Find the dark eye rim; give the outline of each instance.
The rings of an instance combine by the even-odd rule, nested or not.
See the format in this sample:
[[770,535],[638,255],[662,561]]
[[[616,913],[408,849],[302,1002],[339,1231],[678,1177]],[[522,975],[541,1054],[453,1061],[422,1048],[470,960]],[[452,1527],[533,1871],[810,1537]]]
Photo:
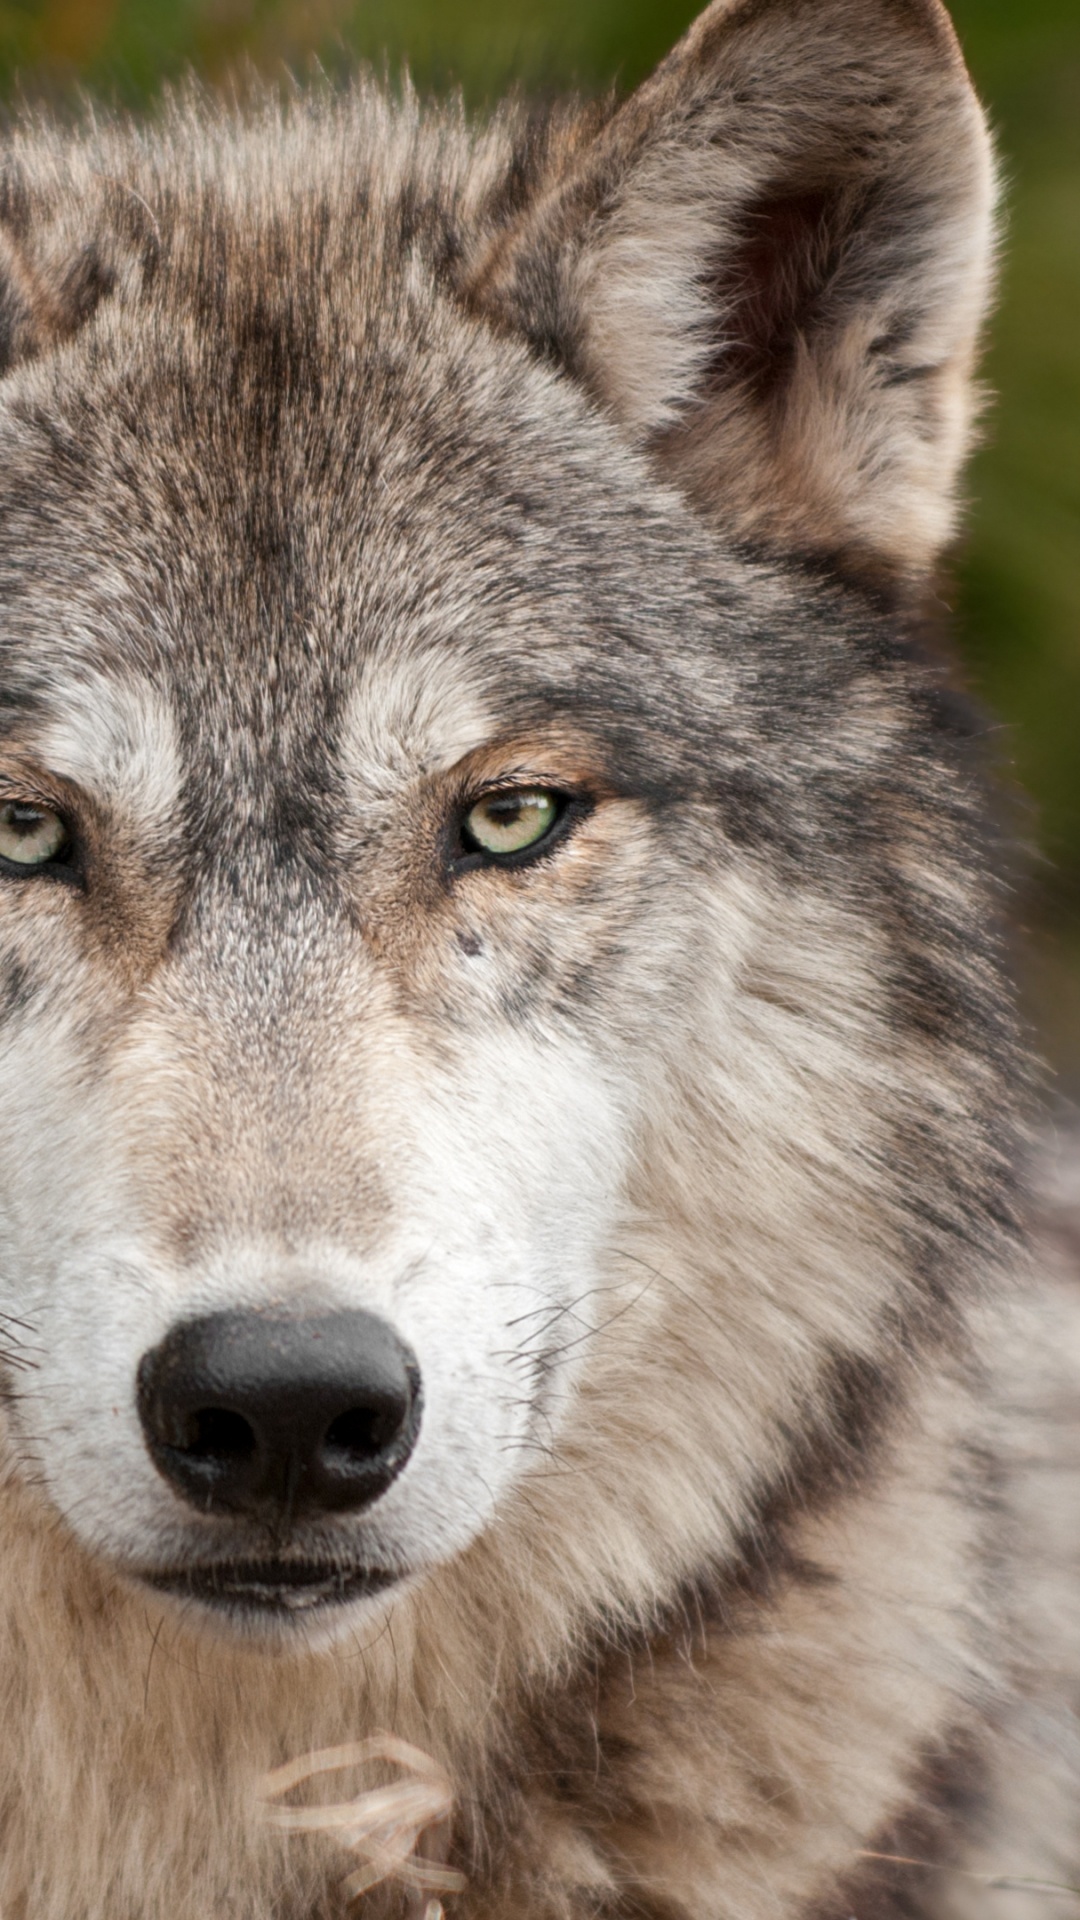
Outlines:
[[46,801],[26,798],[9,793],[0,795],[0,805],[13,805],[55,814],[64,829],[65,839],[59,855],[39,864],[16,862],[0,853],[0,878],[9,878],[24,884],[43,879],[80,888],[85,885],[79,837],[70,816],[62,809]]
[[[513,870],[541,862],[594,810],[595,802],[591,795],[564,789],[546,780],[510,781],[491,785],[468,795],[457,811],[449,862],[451,873],[455,876],[483,869]],[[465,823],[469,813],[480,801],[506,795],[540,791],[551,796],[557,805],[556,817],[545,833],[527,847],[511,852],[497,853],[470,844]]]

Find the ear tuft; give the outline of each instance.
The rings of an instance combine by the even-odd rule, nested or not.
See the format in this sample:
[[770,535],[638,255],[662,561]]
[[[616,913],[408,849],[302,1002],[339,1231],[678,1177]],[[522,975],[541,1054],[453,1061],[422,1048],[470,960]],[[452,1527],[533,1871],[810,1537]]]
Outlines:
[[553,351],[700,507],[738,538],[833,554],[845,567],[914,577],[925,571],[952,530],[954,482],[969,441],[973,407],[972,364],[992,274],[994,181],[988,136],[947,18],[936,0],[716,0],[649,83],[614,116],[573,168],[490,253],[475,282],[487,311]]

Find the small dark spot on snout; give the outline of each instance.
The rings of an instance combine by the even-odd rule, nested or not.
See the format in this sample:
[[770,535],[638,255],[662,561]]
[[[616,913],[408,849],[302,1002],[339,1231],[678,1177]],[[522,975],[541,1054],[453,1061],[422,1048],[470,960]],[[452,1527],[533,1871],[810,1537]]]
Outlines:
[[477,957],[482,951],[482,942],[478,935],[468,930],[458,929],[456,936],[459,945],[463,953],[469,957]]
[[138,1408],[151,1458],[177,1493],[201,1511],[246,1515],[281,1529],[295,1519],[331,1513],[356,1512],[372,1504],[401,1472],[415,1445],[421,1424],[421,1381],[416,1357],[390,1326],[375,1316],[359,1310],[295,1315],[249,1311],[224,1312],[179,1324],[139,1364],[137,1387]]

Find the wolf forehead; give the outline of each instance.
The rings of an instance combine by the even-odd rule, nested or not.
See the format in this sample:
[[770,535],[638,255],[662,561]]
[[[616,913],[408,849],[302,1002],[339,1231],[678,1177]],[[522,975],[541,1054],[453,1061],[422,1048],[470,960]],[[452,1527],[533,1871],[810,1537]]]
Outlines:
[[[11,143],[0,198],[1,351],[9,363],[0,415],[0,630],[8,732],[42,699],[59,726],[72,700],[83,707],[84,762],[129,727],[133,672],[166,694],[179,768],[196,761],[266,787],[269,760],[294,783],[327,781],[327,757],[362,759],[387,783],[446,765],[486,739],[528,737],[565,719],[586,744],[589,770],[657,802],[689,792],[725,801],[732,825],[799,831],[785,789],[823,761],[864,774],[875,715],[895,742],[902,653],[871,597],[771,547],[754,558],[709,527],[575,375],[572,341],[557,364],[542,341],[476,304],[479,269],[604,127],[606,109],[561,107],[542,117],[510,109],[476,132],[454,110],[393,106],[369,83],[347,97],[265,104],[244,120],[197,100],[175,107],[150,131],[107,125],[77,137],[31,127]],[[119,721],[101,715],[107,675],[122,680]]]
[[[109,667],[175,685],[206,746],[218,726],[287,739],[306,718],[347,737],[357,729],[356,692],[378,679],[387,744],[412,732],[414,752],[437,763],[479,742],[485,728],[518,729],[572,701],[580,726],[587,679],[613,667],[629,693],[634,648],[613,646],[618,629],[648,629],[641,579],[670,572],[672,522],[699,565],[706,556],[688,516],[644,477],[597,412],[521,344],[470,318],[454,291],[453,267],[518,163],[509,126],[478,144],[453,117],[395,119],[374,89],[285,125],[274,108],[253,125],[228,125],[203,108],[200,139],[181,115],[145,146],[114,135],[115,152],[68,144],[37,186],[32,152],[15,167],[3,211],[35,273],[41,332],[10,375],[0,426],[4,447],[2,576],[9,703],[20,650],[33,660],[27,693]],[[678,585],[682,604],[694,599],[692,628],[716,619],[715,594],[691,566]],[[636,567],[604,537],[615,513],[631,533]],[[46,268],[59,287],[46,311]]]

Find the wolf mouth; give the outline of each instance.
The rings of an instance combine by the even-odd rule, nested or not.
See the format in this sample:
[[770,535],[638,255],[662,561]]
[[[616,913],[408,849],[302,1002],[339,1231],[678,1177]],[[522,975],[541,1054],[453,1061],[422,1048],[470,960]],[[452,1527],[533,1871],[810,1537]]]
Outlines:
[[398,1574],[371,1566],[341,1567],[318,1562],[268,1561],[224,1562],[206,1566],[157,1572],[144,1576],[153,1587],[180,1599],[193,1600],[224,1611],[244,1610],[283,1617],[339,1605],[381,1592],[396,1582]]

